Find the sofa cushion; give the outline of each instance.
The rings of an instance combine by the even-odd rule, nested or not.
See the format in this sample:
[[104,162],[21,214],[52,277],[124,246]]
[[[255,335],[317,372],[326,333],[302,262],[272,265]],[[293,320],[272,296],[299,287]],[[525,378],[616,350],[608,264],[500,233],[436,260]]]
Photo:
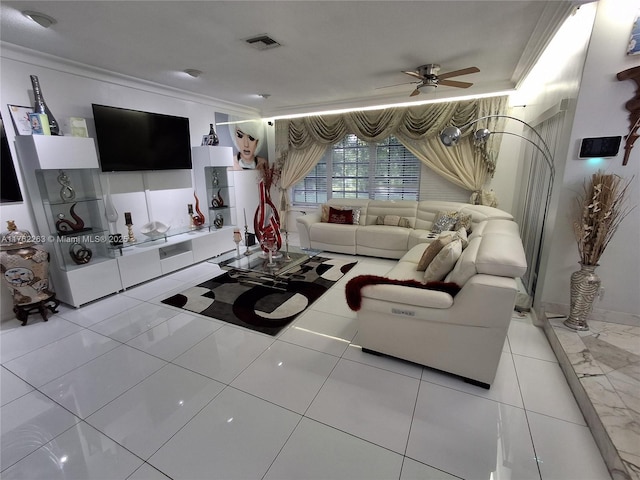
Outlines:
[[328,223],[343,224],[353,224],[353,214],[351,209],[337,209],[330,206],[329,211]]
[[399,227],[379,225],[359,226],[356,235],[356,240],[358,247],[368,247],[375,248],[380,250],[407,251],[408,240],[410,229]]
[[455,231],[459,231],[463,227],[469,234],[472,230],[472,214],[458,213],[456,222],[453,228]]
[[475,237],[469,241],[468,246],[463,251],[451,272],[445,277],[445,281],[455,282],[462,287],[471,277],[477,273],[476,264],[475,265],[478,250],[482,241],[482,237]]
[[356,225],[346,225],[326,223],[315,223],[310,226],[310,235],[314,243],[325,245],[350,246],[356,246],[356,232],[359,227]]
[[442,249],[453,240],[453,237],[449,235],[438,238],[429,244],[425,250],[417,265],[416,270],[419,271],[425,271],[430,264]]
[[443,247],[426,269],[424,278],[426,282],[437,281],[443,280],[451,270],[452,270],[462,253],[462,242],[458,239],[452,241]]
[[411,228],[410,222],[407,218],[396,215],[387,215],[383,216],[378,216],[376,220],[376,225],[399,226],[405,228]]
[[452,230],[456,223],[457,219],[457,212],[453,211],[439,211],[431,227],[431,231],[435,233],[440,233],[444,231]]
[[527,271],[527,266],[526,257],[522,243],[519,237],[509,233],[485,232],[482,237],[482,241],[479,247],[476,260],[476,268],[478,273],[498,276],[511,277],[521,277]]

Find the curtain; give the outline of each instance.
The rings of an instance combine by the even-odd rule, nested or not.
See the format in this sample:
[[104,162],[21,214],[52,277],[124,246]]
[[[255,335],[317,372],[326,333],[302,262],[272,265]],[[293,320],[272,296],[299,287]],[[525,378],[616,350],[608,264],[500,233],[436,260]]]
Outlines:
[[[286,172],[289,182],[280,184],[282,189],[288,189],[304,178],[328,147],[343,139],[346,134],[353,133],[366,142],[376,142],[393,135],[425,165],[444,178],[475,193],[477,199],[487,198],[482,189],[495,170],[495,154],[501,140],[492,135],[488,144],[480,147],[474,145],[472,133],[478,128],[485,127],[491,130],[499,130],[505,119],[488,119],[464,129],[458,147],[446,147],[439,141],[439,132],[448,125],[462,126],[487,115],[506,114],[507,96],[502,96],[456,102],[438,103],[416,106],[352,112],[334,115],[314,116],[276,121],[276,148],[288,156],[283,168],[283,177]],[[283,209],[289,205],[287,193],[281,193]]]
[[286,232],[287,213],[290,207],[289,189],[305,178],[323,156],[328,146],[327,144],[311,144],[308,148],[300,150],[291,150],[282,154],[281,159],[282,165],[279,189],[280,191],[280,210],[281,226]]

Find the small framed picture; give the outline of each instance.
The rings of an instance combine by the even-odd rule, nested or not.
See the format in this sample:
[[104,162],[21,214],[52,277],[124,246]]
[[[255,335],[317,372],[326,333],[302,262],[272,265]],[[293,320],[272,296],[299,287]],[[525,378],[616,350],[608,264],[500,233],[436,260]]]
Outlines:
[[29,114],[34,112],[33,108],[29,107],[13,105],[8,105],[15,131],[16,135],[32,135],[32,129]]
[[214,146],[215,144],[214,136],[212,135],[203,135],[201,146]]

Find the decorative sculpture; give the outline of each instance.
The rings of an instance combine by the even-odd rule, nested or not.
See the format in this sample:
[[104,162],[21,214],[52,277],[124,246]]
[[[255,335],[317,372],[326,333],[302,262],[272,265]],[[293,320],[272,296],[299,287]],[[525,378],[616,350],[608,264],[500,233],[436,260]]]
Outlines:
[[194,227],[198,228],[205,224],[205,217],[204,215],[199,208],[199,200],[195,192],[194,191],[194,196],[196,201],[195,204],[195,209],[196,213],[192,215]]
[[637,132],[640,125],[640,66],[637,66],[618,73],[617,77],[619,81],[628,80],[633,80],[637,85],[635,96],[625,104],[626,109],[630,112],[629,117],[630,128],[629,132],[625,137],[625,152],[623,161],[623,165],[627,165],[630,153],[636,140],[640,136]]
[[56,223],[56,228],[60,234],[67,234],[81,231],[85,230],[85,224],[81,217],[78,216],[75,212],[75,208],[78,203],[74,203],[71,207],[69,212],[71,216],[75,221],[75,223],[65,218],[65,215],[61,213],[57,215],[59,219]]

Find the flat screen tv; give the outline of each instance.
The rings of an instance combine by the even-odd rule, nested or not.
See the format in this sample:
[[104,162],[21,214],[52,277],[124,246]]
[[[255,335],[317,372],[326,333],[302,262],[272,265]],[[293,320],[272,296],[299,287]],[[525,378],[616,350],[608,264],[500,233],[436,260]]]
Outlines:
[[105,172],[185,169],[192,169],[189,123],[188,118],[140,111],[116,107],[92,104],[101,170]]

